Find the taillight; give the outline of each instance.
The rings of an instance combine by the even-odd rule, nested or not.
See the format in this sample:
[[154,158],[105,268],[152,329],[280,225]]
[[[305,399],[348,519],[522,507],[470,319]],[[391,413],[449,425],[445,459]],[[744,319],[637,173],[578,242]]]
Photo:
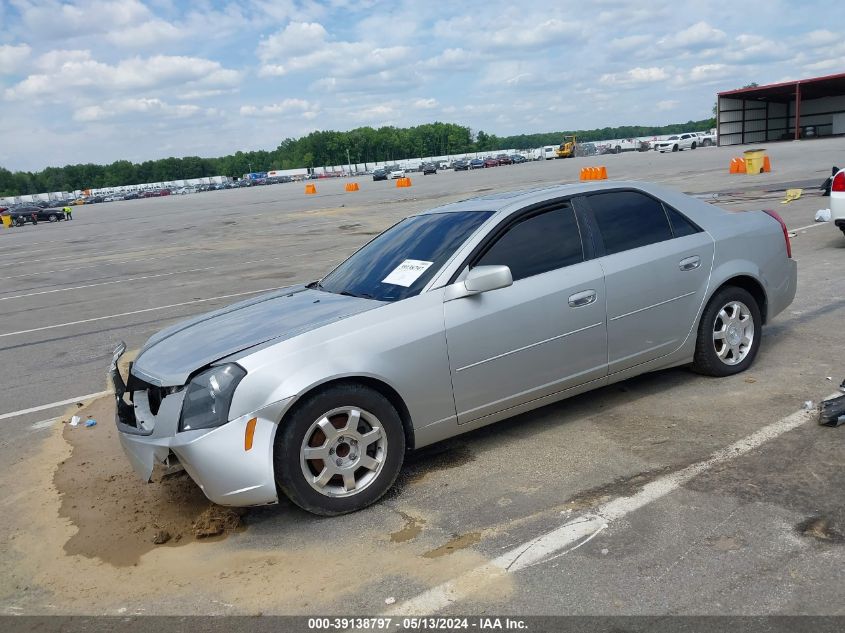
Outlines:
[[845,170],[840,170],[833,179],[831,186],[831,191],[836,192],[845,192]]
[[778,213],[772,210],[764,210],[765,213],[769,215],[777,221],[780,225],[782,229],[786,247],[787,254],[788,258],[792,259],[791,244],[789,234],[786,224]]

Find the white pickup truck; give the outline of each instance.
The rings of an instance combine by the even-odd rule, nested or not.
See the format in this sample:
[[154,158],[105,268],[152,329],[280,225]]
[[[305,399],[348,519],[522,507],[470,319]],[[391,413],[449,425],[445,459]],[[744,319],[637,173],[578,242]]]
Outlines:
[[698,145],[701,147],[705,147],[712,146],[716,144],[716,137],[715,133],[709,132],[695,132],[699,139]]

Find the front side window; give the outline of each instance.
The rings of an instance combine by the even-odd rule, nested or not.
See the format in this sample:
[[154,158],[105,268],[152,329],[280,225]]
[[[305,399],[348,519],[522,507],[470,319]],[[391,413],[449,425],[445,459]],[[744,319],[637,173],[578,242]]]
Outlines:
[[660,202],[644,194],[632,191],[619,191],[592,195],[587,198],[604,242],[605,254],[609,255],[667,240],[673,237],[669,222]]
[[567,204],[558,208],[522,219],[512,226],[485,251],[473,266],[496,265],[507,265],[510,269],[514,281],[560,268],[582,262],[584,258],[581,240],[577,222],[572,207]]
[[418,294],[452,255],[493,213],[484,211],[433,213],[407,218],[382,233],[341,264],[314,287],[329,292],[384,301],[397,301]]

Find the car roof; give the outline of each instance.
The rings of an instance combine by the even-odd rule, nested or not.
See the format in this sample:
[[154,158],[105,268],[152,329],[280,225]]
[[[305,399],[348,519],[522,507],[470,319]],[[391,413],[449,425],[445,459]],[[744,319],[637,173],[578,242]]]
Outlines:
[[494,192],[436,207],[422,212],[418,215],[437,213],[442,213],[472,211],[499,211],[510,207],[517,208],[561,197],[610,189],[631,188],[649,192],[655,195],[665,198],[665,192],[658,186],[651,183],[636,181],[616,181],[607,180],[598,182],[582,182],[519,190]]

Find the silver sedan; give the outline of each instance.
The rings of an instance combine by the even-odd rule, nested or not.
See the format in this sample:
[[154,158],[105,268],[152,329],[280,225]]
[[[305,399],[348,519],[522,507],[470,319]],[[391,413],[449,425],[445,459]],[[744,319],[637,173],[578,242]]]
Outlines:
[[334,515],[357,510],[377,501],[393,484],[408,451],[580,393],[650,371],[683,365],[710,376],[728,376],[748,369],[759,350],[763,326],[793,302],[797,272],[784,222],[772,211],[728,212],[689,196],[646,183],[605,181],[489,195],[439,207],[400,221],[360,249],[318,282],[289,287],[186,321],[156,334],[145,344],[124,380],[116,366],[125,345],[116,350],[111,376],[115,386],[120,441],[135,470],[148,481],[156,463],[180,463],[215,503],[240,506],[275,503],[281,493],[311,513]]

